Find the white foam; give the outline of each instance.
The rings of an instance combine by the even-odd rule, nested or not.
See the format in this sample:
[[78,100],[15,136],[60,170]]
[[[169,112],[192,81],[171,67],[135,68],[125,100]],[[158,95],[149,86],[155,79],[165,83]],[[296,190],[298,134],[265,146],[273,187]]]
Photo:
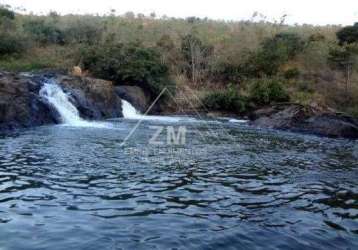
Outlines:
[[93,122],[87,121],[81,118],[77,109],[69,100],[68,95],[65,93],[63,91],[59,85],[52,81],[47,81],[41,89],[39,94],[49,102],[58,112],[60,116],[61,121],[64,126],[81,127],[104,128],[108,128],[113,127],[109,123],[97,122]]
[[122,100],[122,110],[123,116],[125,119],[138,120],[156,121],[165,122],[170,122],[189,121],[196,121],[196,119],[195,118],[185,117],[163,116],[145,115],[143,115],[137,110],[128,102],[124,100]]
[[247,120],[243,120],[235,119],[231,118],[233,119],[229,119],[229,122],[234,123],[247,123],[248,121]]

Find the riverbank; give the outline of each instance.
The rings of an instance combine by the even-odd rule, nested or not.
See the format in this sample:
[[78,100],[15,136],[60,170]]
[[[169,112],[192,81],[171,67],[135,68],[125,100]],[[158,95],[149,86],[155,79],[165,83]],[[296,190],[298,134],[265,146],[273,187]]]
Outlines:
[[159,102],[153,106],[149,94],[138,86],[128,86],[124,85],[114,86],[112,82],[94,78],[68,75],[57,72],[44,72],[35,74],[2,72],[0,74],[0,130],[9,130],[51,124],[61,123],[58,113],[49,102],[40,95],[40,90],[47,81],[55,81],[69,97],[70,101],[78,110],[79,114],[83,119],[94,120],[102,120],[112,118],[122,117],[122,98],[130,103],[143,114],[151,107],[150,114],[169,115],[186,115],[201,116],[209,118],[228,117],[249,119],[251,125],[259,127],[278,129],[338,138],[349,138],[354,139],[358,138],[358,120],[328,108],[308,106],[292,103],[284,103],[263,107],[246,113],[243,118],[228,112],[218,112],[214,110],[210,110],[199,103],[193,104],[189,99],[184,102],[168,101],[164,104]]

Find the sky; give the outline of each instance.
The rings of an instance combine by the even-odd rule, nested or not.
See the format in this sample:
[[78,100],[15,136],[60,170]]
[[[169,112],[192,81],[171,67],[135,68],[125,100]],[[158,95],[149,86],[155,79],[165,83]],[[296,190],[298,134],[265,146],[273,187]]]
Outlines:
[[142,13],[148,15],[154,11],[158,16],[166,15],[170,17],[186,17],[190,16],[207,17],[211,19],[232,20],[247,20],[251,18],[254,12],[258,12],[267,17],[267,20],[279,20],[281,16],[287,15],[286,23],[291,24],[312,24],[316,25],[335,24],[349,25],[358,22],[358,0],[252,0],[0,0],[1,4],[8,4],[13,7],[20,7],[25,8],[27,12],[31,12],[39,14],[45,14],[52,10],[62,14],[76,13],[83,14],[102,14],[109,13],[110,9],[115,9],[117,14],[122,14],[129,11],[136,13]]

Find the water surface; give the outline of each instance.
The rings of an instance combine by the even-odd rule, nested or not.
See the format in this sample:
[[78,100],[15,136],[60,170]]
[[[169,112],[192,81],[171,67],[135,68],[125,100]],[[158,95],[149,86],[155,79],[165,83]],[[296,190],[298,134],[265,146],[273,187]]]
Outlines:
[[[356,142],[250,128],[244,124],[228,122],[186,122],[144,121],[123,146],[123,141],[138,121],[119,120],[105,123],[110,126],[96,127],[46,126],[17,132],[0,137],[0,249],[187,249],[288,249],[358,249],[358,147]],[[155,146],[147,144],[154,131],[149,128],[154,125],[187,126],[186,144],[178,146],[159,145]],[[165,142],[167,135],[163,132],[158,140]]]

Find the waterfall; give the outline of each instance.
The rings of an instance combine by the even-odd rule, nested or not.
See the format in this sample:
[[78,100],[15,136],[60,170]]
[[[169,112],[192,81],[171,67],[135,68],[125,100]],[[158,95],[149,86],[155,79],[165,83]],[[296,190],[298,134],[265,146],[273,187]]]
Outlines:
[[143,114],[142,116],[139,111],[138,111],[128,102],[122,99],[122,109],[123,117],[129,119],[139,119],[143,118]]
[[76,127],[107,127],[105,123],[91,122],[87,121],[81,118],[77,109],[69,100],[68,95],[64,93],[60,86],[55,82],[51,80],[47,80],[44,84],[39,93],[41,97],[45,98],[57,111],[59,113],[61,121],[63,124]]
[[154,121],[167,122],[178,122],[184,120],[189,121],[196,120],[192,118],[179,117],[161,116],[149,115],[145,115],[141,114],[138,110],[136,110],[134,106],[128,102],[122,99],[122,108],[123,118],[127,119],[138,120]]

